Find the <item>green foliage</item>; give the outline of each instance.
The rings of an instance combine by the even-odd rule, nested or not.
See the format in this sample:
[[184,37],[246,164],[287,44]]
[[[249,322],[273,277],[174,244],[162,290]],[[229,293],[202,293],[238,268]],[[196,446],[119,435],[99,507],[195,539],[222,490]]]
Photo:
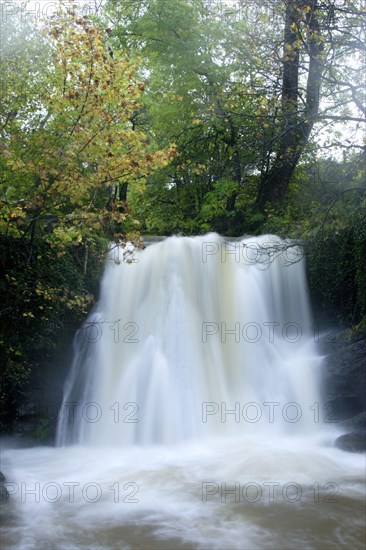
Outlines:
[[[249,28],[243,19],[235,28],[213,12],[212,17],[199,0],[176,0],[169,2],[149,0],[138,8],[138,3],[127,2],[121,3],[107,2],[107,10],[113,21],[111,43],[118,47],[129,47],[143,56],[147,76],[142,109],[136,117],[136,125],[142,127],[163,147],[173,142],[176,146],[176,155],[167,166],[147,178],[146,193],[129,192],[129,203],[139,218],[144,220],[143,231],[170,234],[178,231],[198,233],[216,227],[220,230],[232,225],[236,203],[253,171],[261,169],[260,140],[270,138],[272,129],[268,123],[269,113],[274,112],[276,102],[267,99],[263,77],[258,75],[252,39],[242,34]],[[245,56],[237,52],[246,37]],[[262,29],[267,26],[259,21]]]
[[[172,142],[176,144],[177,155],[168,166],[147,178],[147,193],[138,196],[137,200],[131,195],[131,204],[145,222],[141,229],[169,234],[178,230],[188,232],[212,229],[239,234],[249,230],[259,230],[266,213],[259,215],[253,209],[252,194],[247,202],[243,201],[248,180],[257,180],[254,202],[260,203],[263,189],[269,187],[269,179],[276,188],[283,186],[283,194],[274,189],[272,196],[282,196],[286,191],[290,200],[296,183],[306,193],[298,172],[291,180],[290,189],[287,182],[299,160],[300,153],[306,162],[306,146],[313,123],[319,130],[329,116],[349,117],[352,113],[348,106],[351,101],[360,112],[360,86],[362,70],[347,68],[350,52],[354,50],[357,60],[363,46],[343,30],[349,25],[356,37],[362,26],[362,2],[340,2],[334,7],[328,3],[292,2],[246,2],[234,7],[224,2],[205,3],[200,0],[151,0],[118,2],[108,0],[106,13],[112,23],[110,41],[116,47],[127,47],[141,54],[144,66],[140,73],[145,77],[145,94],[142,108],[136,116],[136,125],[143,127],[162,147]],[[301,216],[301,209],[284,212],[282,203],[275,212],[269,204],[269,226],[289,231]],[[289,80],[300,83],[287,102],[283,81],[285,70],[292,72],[292,59],[299,54],[298,68]],[[324,73],[323,87],[326,107],[317,120],[316,95]],[[284,35],[286,17],[291,12],[293,18],[287,39]],[[235,182],[224,206],[223,196],[227,190],[227,181]],[[333,141],[326,141],[327,148],[337,144]]]
[[94,302],[94,297],[102,270],[106,245],[101,242],[89,251],[87,264],[85,264],[85,251],[82,246],[69,245],[61,256],[39,238],[32,247],[14,238],[0,238],[0,300],[2,305],[0,319],[0,358],[2,369],[0,388],[1,409],[0,424],[1,429],[9,429],[16,417],[18,405],[23,398],[32,372],[41,362],[51,359],[58,350],[59,334],[67,326],[78,327]]
[[[103,230],[103,226],[111,222],[121,223],[128,217],[119,201],[114,198],[116,186],[127,183],[142,189],[146,176],[155,169],[167,163],[170,151],[156,150],[150,146],[147,134],[133,127],[132,117],[139,106],[140,97],[144,87],[137,75],[137,64],[121,51],[109,52],[103,30],[91,24],[88,18],[60,14],[49,20],[35,38],[30,30],[22,52],[13,51],[12,47],[15,36],[10,33],[3,48],[2,76],[5,82],[3,93],[5,100],[1,109],[2,161],[0,207],[0,230],[8,237],[23,238],[41,234],[51,247],[59,247],[72,243],[85,243]],[[41,43],[40,64],[34,68],[28,64],[34,47],[33,40]]]
[[[30,379],[30,369],[27,363],[22,357],[22,347],[20,343],[14,343],[11,345],[12,340],[4,330],[2,330],[0,340],[0,357],[2,368],[0,382],[0,431],[6,431],[11,430],[12,424],[16,417],[17,410],[24,396],[25,389]],[[14,359],[10,356],[14,355]]]
[[227,179],[223,179],[214,183],[212,190],[208,192],[205,198],[205,202],[202,208],[201,214],[204,221],[210,221],[214,218],[224,216],[226,212],[227,201],[238,188],[237,182]]
[[51,430],[50,421],[47,417],[43,416],[39,417],[37,426],[33,429],[30,435],[36,440],[43,443],[47,442],[51,434]]
[[266,221],[260,226],[263,232],[273,233],[302,240],[305,248],[310,289],[316,309],[332,314],[341,321],[357,325],[365,322],[366,314],[366,193],[363,167],[364,155],[352,155],[342,162],[326,159],[314,160],[299,168],[290,187],[290,192],[286,202],[279,208],[268,209]]

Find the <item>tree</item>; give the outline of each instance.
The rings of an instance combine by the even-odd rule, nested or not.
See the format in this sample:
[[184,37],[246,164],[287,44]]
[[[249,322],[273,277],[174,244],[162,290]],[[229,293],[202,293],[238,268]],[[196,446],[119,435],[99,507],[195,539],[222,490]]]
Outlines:
[[122,223],[126,216],[115,188],[126,183],[142,187],[149,172],[168,163],[169,151],[155,151],[144,131],[134,128],[133,120],[144,87],[137,74],[137,64],[121,51],[108,51],[104,30],[92,25],[88,18],[73,16],[69,13],[52,19],[43,31],[49,54],[43,53],[43,64],[34,68],[24,67],[24,51],[20,54],[12,49],[11,36],[4,49],[3,74],[5,78],[5,100],[2,107],[2,151],[1,212],[0,229],[5,235],[29,241],[31,252],[35,237],[40,235],[52,246],[85,242],[109,223]]
[[[229,224],[246,180],[253,170],[258,154],[258,121],[254,111],[261,112],[263,98],[254,93],[249,95],[237,76],[239,63],[227,53],[226,43],[233,32],[226,21],[207,13],[199,0],[176,0],[168,2],[150,0],[146,2],[107,3],[112,44],[139,52],[145,63],[146,93],[144,97],[144,108],[136,118],[136,123],[151,133],[161,146],[172,141],[176,144],[178,154],[168,166],[148,178],[147,194],[137,200],[137,207],[148,220],[148,229],[156,231],[161,224],[156,218],[166,217],[166,230],[201,231],[209,229],[213,219],[227,218]],[[133,201],[133,190],[129,197]]]
[[[300,158],[308,141],[319,110],[321,80],[323,67],[324,49],[323,37],[320,32],[319,15],[319,6],[317,1],[287,1],[285,18],[284,37],[282,77],[281,129],[278,147],[274,161],[267,172],[262,173],[258,197],[258,206],[263,211],[267,202],[273,204],[283,202],[290,182]],[[306,93],[302,100],[302,108],[300,108],[300,81],[301,55],[303,49],[308,57],[306,81]]]
[[[362,42],[357,37],[362,35],[362,1],[278,0],[229,3],[216,1],[208,3],[197,0],[173,0],[169,2],[147,0],[143,2],[107,2],[112,40],[141,53],[145,60],[146,91],[144,108],[137,120],[162,145],[166,139],[176,143],[178,155],[165,170],[148,178],[147,195],[149,208],[143,210],[146,215],[156,207],[156,218],[166,212],[160,200],[192,231],[215,229],[240,231],[240,225],[251,223],[250,218],[264,221],[268,209],[283,205],[300,162],[311,152],[314,158],[321,153],[318,136],[340,122],[353,126],[356,137],[343,144],[333,131],[328,139],[322,138],[323,145],[329,148],[337,146],[351,151],[361,147],[357,130],[362,121]],[[356,65],[352,68],[349,62],[351,54]]]
[[[292,178],[299,161],[308,143],[314,125],[322,121],[336,120],[361,122],[363,120],[349,113],[337,114],[337,109],[341,108],[353,101],[355,107],[365,115],[365,109],[360,97],[361,85],[354,78],[357,73],[362,73],[362,65],[347,71],[350,79],[344,80],[345,76],[344,64],[349,62],[349,55],[363,49],[362,43],[357,37],[356,29],[362,25],[362,9],[356,7],[357,2],[347,3],[342,2],[298,1],[286,0],[286,7],[283,44],[281,118],[280,132],[275,156],[268,169],[262,173],[257,202],[259,209],[264,212],[267,202],[273,205],[283,203]],[[332,86],[332,102],[322,113],[321,102],[325,96],[320,90],[327,84]],[[339,101],[334,101],[335,91],[334,86],[343,88],[343,98]],[[349,93],[348,98],[344,96],[345,91]],[[341,21],[340,27],[336,24]]]

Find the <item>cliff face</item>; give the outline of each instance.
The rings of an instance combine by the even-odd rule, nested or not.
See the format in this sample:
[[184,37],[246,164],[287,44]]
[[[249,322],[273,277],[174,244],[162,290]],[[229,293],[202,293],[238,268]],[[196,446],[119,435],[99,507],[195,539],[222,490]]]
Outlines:
[[348,433],[336,439],[335,445],[344,450],[356,452],[361,452],[365,450],[366,416],[366,333],[362,331],[351,335],[349,331],[341,331],[327,342],[323,342],[322,346],[325,357],[323,368],[322,393],[325,404],[331,404],[333,421],[339,422]]
[[31,379],[22,403],[18,410],[17,416],[13,423],[13,435],[26,445],[43,444],[53,445],[54,441],[58,414],[63,399],[63,387],[72,362],[72,345],[75,327],[66,325],[64,329],[60,332],[56,350],[53,351],[52,355],[39,362],[38,367],[32,370]]
[[334,405],[334,416],[339,421],[344,421],[349,419],[366,411],[366,333],[360,331],[352,336],[349,331],[341,331],[327,341],[324,341],[322,345],[322,352],[326,356],[324,360],[322,390],[323,398],[326,403],[332,402]]

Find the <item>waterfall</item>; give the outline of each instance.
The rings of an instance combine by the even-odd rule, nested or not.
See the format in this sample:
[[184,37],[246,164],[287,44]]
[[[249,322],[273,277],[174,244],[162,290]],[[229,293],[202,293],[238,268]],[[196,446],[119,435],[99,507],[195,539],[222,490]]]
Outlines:
[[332,444],[342,427],[329,423],[329,410],[318,394],[321,360],[313,333],[301,248],[271,235],[227,242],[216,234],[190,238],[172,237],[138,252],[119,249],[107,259],[99,302],[76,335],[74,358],[66,384],[58,421],[57,447],[7,448],[1,450],[2,470],[6,473],[12,516],[6,516],[0,533],[3,546],[10,549],[66,548],[104,550],[147,548],[238,550],[293,548],[341,548],[364,549],[365,456],[335,449]]
[[79,444],[127,446],[157,444],[169,445],[189,440],[198,440],[252,433],[270,435],[312,434],[319,426],[314,420],[319,401],[318,368],[321,360],[315,345],[301,250],[274,236],[251,237],[229,243],[214,233],[201,237],[172,237],[137,252],[129,261],[115,262],[112,254],[108,259],[101,285],[101,294],[99,302],[75,337],[75,350],[73,364],[65,386],[63,403],[60,411],[57,433],[57,445]]

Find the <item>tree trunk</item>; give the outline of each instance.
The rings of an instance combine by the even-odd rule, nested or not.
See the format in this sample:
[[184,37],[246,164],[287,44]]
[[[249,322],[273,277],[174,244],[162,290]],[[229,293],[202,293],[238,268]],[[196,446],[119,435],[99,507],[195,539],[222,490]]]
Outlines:
[[229,144],[234,150],[233,159],[233,168],[232,175],[233,179],[237,184],[237,188],[228,198],[226,204],[226,211],[230,212],[234,211],[239,189],[242,179],[242,170],[236,130],[234,125],[230,117],[229,117],[231,129],[231,135]]
[[[324,48],[320,33],[318,0],[288,0],[286,7],[286,13],[284,35],[283,75],[282,86],[282,123],[277,152],[273,163],[268,172],[262,174],[257,202],[260,211],[264,212],[267,204],[276,205],[284,201],[290,182],[300,158],[308,142],[310,134],[319,111],[320,87],[322,75],[322,60]],[[306,95],[303,101],[302,109],[299,108],[299,78],[301,53],[305,49],[304,53],[309,57],[307,77]],[[306,35],[300,35],[299,30],[305,23]]]

